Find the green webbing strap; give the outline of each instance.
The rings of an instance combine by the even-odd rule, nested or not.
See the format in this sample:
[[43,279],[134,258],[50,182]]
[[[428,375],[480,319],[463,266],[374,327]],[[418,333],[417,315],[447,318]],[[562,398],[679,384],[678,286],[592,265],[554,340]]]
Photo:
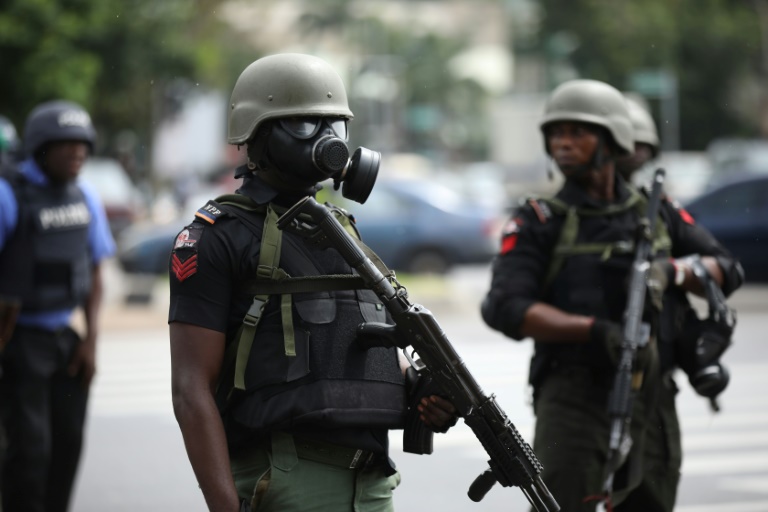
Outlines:
[[360,276],[345,274],[341,275],[331,275],[296,277],[287,277],[278,281],[258,278],[243,280],[238,288],[244,293],[252,294],[261,292],[268,295],[281,294],[290,294],[316,292],[364,289],[366,285]]
[[[635,243],[623,241],[600,243],[590,243],[576,244],[578,232],[580,217],[590,217],[614,215],[624,212],[635,207],[641,219],[647,214],[647,198],[633,188],[629,188],[630,196],[625,202],[618,204],[613,204],[601,209],[594,209],[578,208],[556,198],[544,200],[555,213],[562,214],[566,216],[558,241],[552,253],[552,258],[543,283],[544,289],[548,289],[552,282],[559,272],[566,258],[575,255],[600,254],[603,261],[607,260],[614,254],[627,254],[634,251]],[[671,249],[671,242],[666,225],[660,218],[656,223],[657,230],[654,234],[653,245],[654,253]]]
[[[247,279],[241,283],[241,290],[255,294],[253,302],[245,316],[237,337],[237,350],[234,380],[236,389],[245,390],[245,373],[256,330],[264,309],[271,295],[281,295],[281,302],[280,306],[286,356],[296,356],[295,335],[292,311],[292,294],[306,292],[362,289],[367,287],[360,276],[344,275],[311,276],[291,278],[279,265],[283,232],[277,227],[278,213],[271,203],[267,208],[264,224],[256,279]],[[333,214],[342,225],[353,237],[360,247],[382,273],[388,277],[394,277],[394,273],[386,267],[379,257],[360,240],[360,236],[356,228],[347,216],[340,209],[332,208]],[[221,197],[221,204],[229,204],[244,209],[254,211],[264,208],[244,196],[230,195]]]
[[[245,372],[251,348],[254,340],[257,327],[270,296],[262,292],[254,296],[253,301],[243,320],[237,343],[238,347],[235,367],[234,384],[236,389],[245,390]],[[270,205],[267,209],[264,225],[257,270],[257,275],[262,278],[269,279],[280,279],[288,275],[278,267],[280,256],[282,237],[282,232],[277,226],[278,215]],[[287,355],[295,355],[295,341],[293,337],[293,330],[291,326],[290,335],[287,331],[284,336]],[[284,308],[281,309],[284,314]]]
[[215,202],[224,205],[231,205],[243,210],[250,211],[265,211],[265,205],[256,203],[255,201],[244,195],[238,194],[224,194],[214,199]]
[[292,295],[288,294],[281,294],[281,310],[282,324],[284,336],[285,355],[291,357],[296,356],[295,339],[295,335],[292,314]]
[[566,217],[562,227],[558,241],[554,248],[549,267],[543,283],[544,289],[548,289],[551,283],[559,272],[567,256],[566,250],[573,247],[578,233],[578,228],[579,220],[576,208],[567,205],[561,201],[554,199],[549,201],[553,211],[560,211],[565,208]]

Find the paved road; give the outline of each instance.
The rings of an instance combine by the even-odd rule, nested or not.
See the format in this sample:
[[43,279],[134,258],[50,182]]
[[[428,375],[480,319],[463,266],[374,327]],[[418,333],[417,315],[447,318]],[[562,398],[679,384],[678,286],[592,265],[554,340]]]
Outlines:
[[[159,284],[150,307],[123,308],[113,296],[105,314],[99,358],[100,369],[94,385],[86,447],[73,509],[78,512],[115,511],[206,510],[188,463],[171,408],[169,358],[165,320],[166,290]],[[768,344],[763,343],[764,332],[768,332],[768,319],[765,315],[768,289],[750,288],[739,292],[732,301],[739,310],[739,324],[734,345],[724,359],[734,377],[722,400],[723,412],[711,414],[705,401],[693,394],[683,379],[677,379],[683,389],[679,401],[684,437],[685,458],[677,510],[681,512],[768,512],[768,395],[762,392],[768,388]],[[487,285],[488,275],[486,268],[471,268],[456,272],[451,283],[430,282],[409,286],[413,299],[431,309],[486,392],[496,394],[499,403],[529,442],[533,421],[525,385],[531,343],[513,343],[485,327],[477,313],[477,305]],[[466,498],[467,487],[486,466],[481,448],[469,429],[463,423],[435,440],[435,453],[428,457],[402,453],[398,433],[392,435],[393,455],[404,478],[395,495],[398,512],[437,510],[443,512],[528,510],[527,503],[518,489],[493,488],[479,505]]]

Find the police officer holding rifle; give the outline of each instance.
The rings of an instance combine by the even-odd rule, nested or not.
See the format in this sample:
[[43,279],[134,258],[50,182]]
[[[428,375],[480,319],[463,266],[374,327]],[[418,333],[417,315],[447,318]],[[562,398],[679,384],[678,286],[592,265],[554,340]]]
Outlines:
[[[704,293],[704,286],[686,258],[696,254],[712,281],[727,296],[740,286],[744,278],[736,260],[680,207],[662,196],[654,223],[648,222],[649,196],[626,183],[616,171],[615,161],[632,154],[635,142],[627,104],[619,91],[604,82],[580,79],[563,83],[549,95],[541,125],[546,150],[566,178],[563,186],[552,198],[529,198],[515,210],[504,230],[500,252],[493,261],[491,285],[480,310],[487,325],[518,341],[532,337],[535,349],[529,375],[536,418],[534,448],[543,465],[542,478],[564,511],[592,512],[599,506],[613,507],[614,511],[671,511],[674,506],[681,465],[680,432],[676,414],[674,381],[661,371],[659,360],[659,321],[665,293]],[[628,333],[627,314],[632,292],[630,276],[641,240],[647,240],[651,250],[642,266],[642,311],[631,331],[635,337],[631,360],[627,360]],[[608,406],[631,396],[628,425],[621,424],[618,447],[611,433],[618,414]],[[630,391],[614,389],[618,371],[631,370]],[[621,450],[620,465],[615,467],[614,451]],[[609,401],[612,392],[623,399]]]

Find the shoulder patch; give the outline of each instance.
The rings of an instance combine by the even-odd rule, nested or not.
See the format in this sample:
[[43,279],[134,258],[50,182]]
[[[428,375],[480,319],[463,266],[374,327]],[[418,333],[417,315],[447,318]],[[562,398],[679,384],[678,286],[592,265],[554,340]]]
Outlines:
[[197,258],[198,248],[198,244],[203,232],[204,225],[194,222],[183,229],[177,236],[175,240],[171,257],[171,272],[179,282],[182,282],[196,273],[198,268]]
[[680,216],[683,221],[684,222],[690,225],[695,225],[695,220],[691,214],[683,207],[679,201],[672,199],[668,197],[663,197],[675,210]]
[[177,236],[173,248],[174,252],[180,249],[190,249],[197,250],[197,244],[202,234],[202,227],[192,223],[183,229]]
[[201,219],[206,222],[210,224],[214,224],[218,218],[224,214],[223,210],[219,206],[215,201],[209,200],[206,204],[195,213],[195,217]]
[[531,207],[535,213],[538,219],[542,223],[546,223],[548,219],[552,217],[552,212],[547,203],[543,201],[540,201],[534,198],[530,198],[526,201]]
[[693,225],[695,224],[695,221],[692,215],[683,208],[681,206],[678,210],[678,211],[683,221],[688,224]]
[[520,232],[520,227],[523,223],[523,219],[519,217],[514,217],[507,221],[503,228],[502,234],[501,253],[503,255],[509,253],[515,248],[519,232]]

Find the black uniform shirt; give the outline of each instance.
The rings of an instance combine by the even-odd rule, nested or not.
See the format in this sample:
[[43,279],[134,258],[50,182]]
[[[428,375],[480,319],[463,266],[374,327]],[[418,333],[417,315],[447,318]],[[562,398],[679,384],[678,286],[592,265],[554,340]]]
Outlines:
[[[213,225],[199,217],[178,235],[175,242],[176,249],[170,260],[170,297],[169,322],[182,322],[225,333],[228,344],[232,342],[252,301],[252,296],[237,289],[238,282],[255,277],[259,258],[261,238],[238,219],[227,215],[217,218]],[[292,433],[311,438],[386,454],[388,450],[387,431],[382,429],[323,429],[313,425],[304,425],[294,429]],[[281,206],[290,207],[307,194],[296,196],[280,194],[258,178],[249,176],[238,192],[261,204],[272,202]],[[261,321],[267,321],[271,315],[280,315],[279,301],[273,300],[266,305]],[[237,436],[245,435],[238,431]]]
[[[543,295],[543,283],[551,261],[552,252],[558,241],[565,217],[550,213],[543,202],[529,201],[518,209],[507,224],[502,240],[502,249],[493,262],[491,287],[482,305],[483,318],[489,326],[517,340],[523,339],[520,330],[526,311],[535,302],[548,300]],[[726,278],[723,289],[727,295],[740,286],[743,279],[739,266],[724,247],[704,228],[696,224],[689,214],[677,204],[665,199],[662,203],[661,213],[672,241],[672,258],[695,254],[716,256]],[[620,215],[580,218],[578,242],[606,242],[628,239],[637,221],[637,214],[632,210]],[[588,196],[583,188],[569,180],[555,196],[569,204],[579,207],[601,208],[606,206]],[[622,203],[628,196],[628,185],[617,176],[616,185],[616,203]],[[614,301],[605,308],[613,308],[612,318],[622,307]],[[557,288],[557,279],[551,287]],[[583,315],[589,312],[579,311]]]

